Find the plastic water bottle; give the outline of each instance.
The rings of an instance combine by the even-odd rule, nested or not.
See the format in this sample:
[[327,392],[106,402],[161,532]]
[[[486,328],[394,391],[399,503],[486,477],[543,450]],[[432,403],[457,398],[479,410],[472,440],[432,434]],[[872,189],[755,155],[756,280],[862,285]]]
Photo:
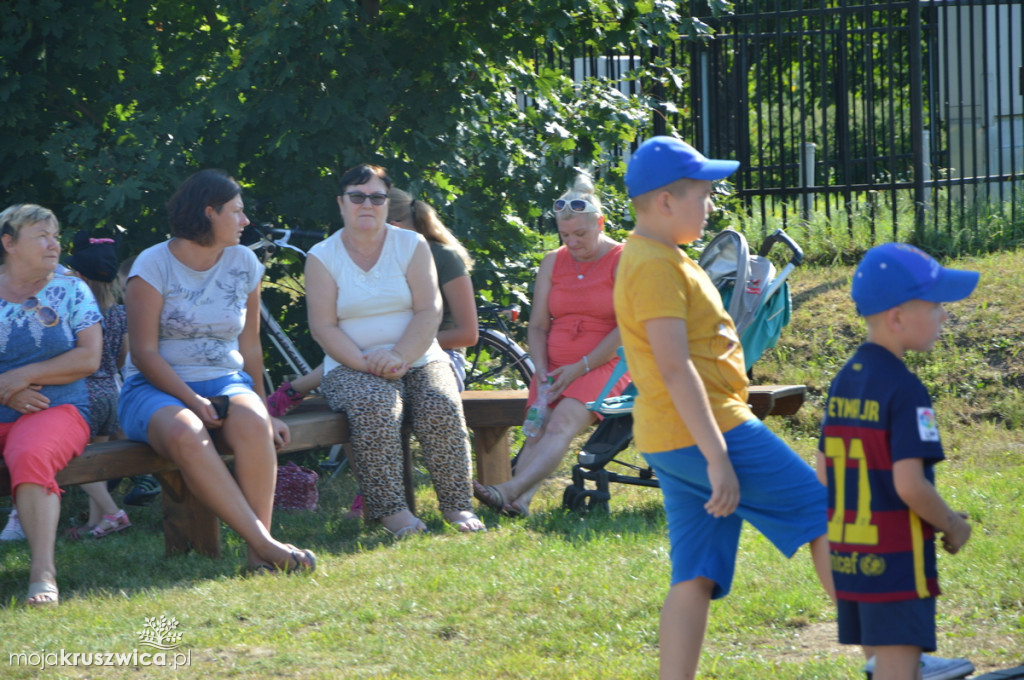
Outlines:
[[548,399],[548,392],[554,381],[554,376],[548,375],[544,383],[539,385],[536,398],[528,410],[522,429],[525,436],[534,437],[539,434],[543,424],[547,409]]

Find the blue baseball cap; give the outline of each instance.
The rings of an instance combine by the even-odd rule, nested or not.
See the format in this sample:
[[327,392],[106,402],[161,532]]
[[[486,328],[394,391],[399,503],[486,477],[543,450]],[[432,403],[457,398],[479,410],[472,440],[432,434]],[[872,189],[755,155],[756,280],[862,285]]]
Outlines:
[[923,251],[911,245],[903,243],[888,243],[871,248],[864,256],[854,272],[851,290],[851,296],[860,315],[867,316],[882,312],[914,299],[918,299],[937,303],[957,301],[968,297],[973,291],[979,279],[979,273],[945,268]]
[[708,159],[690,145],[677,138],[666,136],[655,136],[643,142],[631,158],[628,165],[625,180],[629,197],[633,198],[664,186],[683,178],[702,180],[717,180],[725,178],[737,170],[740,164],[738,161]]

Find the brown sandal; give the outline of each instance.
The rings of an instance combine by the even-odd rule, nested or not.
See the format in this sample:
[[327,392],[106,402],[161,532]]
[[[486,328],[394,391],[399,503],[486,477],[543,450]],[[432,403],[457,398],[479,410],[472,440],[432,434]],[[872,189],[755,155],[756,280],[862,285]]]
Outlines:
[[502,512],[507,503],[506,499],[501,489],[493,485],[483,485],[475,480],[473,481],[474,495],[481,503],[498,512]]

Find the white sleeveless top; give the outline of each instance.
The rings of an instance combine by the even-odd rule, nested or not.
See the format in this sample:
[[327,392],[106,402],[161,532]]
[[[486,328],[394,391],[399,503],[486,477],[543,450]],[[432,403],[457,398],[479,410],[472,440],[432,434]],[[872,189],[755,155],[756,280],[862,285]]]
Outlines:
[[[379,348],[391,349],[402,336],[413,316],[412,295],[406,273],[418,243],[426,241],[419,233],[386,224],[386,235],[381,254],[374,266],[368,271],[362,270],[351,258],[342,242],[341,229],[309,250],[309,256],[316,257],[325,267],[337,285],[338,293],[336,309],[340,328],[364,353]],[[419,367],[431,361],[448,360],[435,338],[425,354],[412,363],[412,367]],[[327,354],[324,361],[324,375],[338,366],[338,362]]]

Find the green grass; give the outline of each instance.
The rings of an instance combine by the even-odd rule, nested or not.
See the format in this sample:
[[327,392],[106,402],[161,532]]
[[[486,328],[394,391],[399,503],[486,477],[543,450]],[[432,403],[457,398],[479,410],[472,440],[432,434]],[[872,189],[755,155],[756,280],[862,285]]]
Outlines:
[[[134,528],[103,540],[57,541],[57,560],[63,603],[55,610],[31,610],[21,605],[27,581],[28,556],[25,544],[0,544],[0,678],[35,678],[38,669],[8,666],[9,654],[46,651],[131,653],[147,617],[174,617],[183,636],[178,650],[192,654],[189,668],[63,667],[46,671],[54,678],[265,678],[652,678],[658,670],[658,612],[668,585],[669,564],[659,491],[613,484],[612,512],[579,517],[559,509],[569,464],[541,490],[535,515],[514,521],[485,512],[489,534],[462,536],[443,525],[429,483],[420,475],[417,498],[433,534],[395,543],[381,529],[343,518],[354,487],[348,472],[322,485],[319,512],[275,514],[274,535],[317,551],[321,566],[313,576],[247,577],[241,571],[245,550],[233,532],[224,530],[225,557],[219,561],[193,555],[164,558],[159,508],[130,509]],[[953,263],[982,270],[980,289],[970,300],[948,306],[952,317],[942,343],[929,355],[909,358],[934,394],[949,460],[938,471],[938,487],[954,507],[970,512],[976,525],[972,540],[958,556],[940,555],[939,653],[968,656],[982,670],[1020,665],[1024,640],[1024,408],[1020,396],[1024,363],[1024,253],[999,253]],[[816,583],[806,550],[786,561],[755,532],[744,534],[733,593],[713,604],[701,677],[731,679],[793,678],[802,680],[858,677],[856,650],[836,646],[832,607]],[[848,299],[850,267],[802,268],[793,276],[794,316],[778,347],[755,366],[757,381],[808,384],[808,401],[795,418],[768,420],[808,461],[813,458],[824,390],[864,333]],[[62,526],[85,506],[83,494],[73,489],[66,496]]]

